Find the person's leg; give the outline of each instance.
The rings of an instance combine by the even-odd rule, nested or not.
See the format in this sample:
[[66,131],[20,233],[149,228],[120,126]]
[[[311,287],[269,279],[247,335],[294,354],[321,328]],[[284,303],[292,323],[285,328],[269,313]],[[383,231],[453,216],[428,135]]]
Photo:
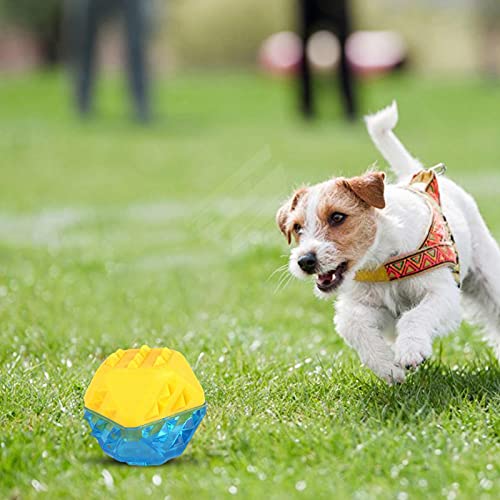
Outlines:
[[340,46],[340,57],[338,73],[342,102],[346,116],[350,119],[356,118],[356,107],[354,85],[354,78],[352,70],[347,59],[346,48],[347,39],[351,32],[351,20],[347,0],[339,4],[339,18],[338,35]]
[[303,38],[304,53],[302,56],[300,63],[300,82],[301,104],[301,110],[304,116],[308,117],[312,117],[314,113],[313,91],[312,86],[313,85],[310,65],[305,53],[305,48],[307,45],[307,38]]
[[137,118],[142,121],[147,121],[150,117],[149,93],[148,84],[146,54],[147,37],[146,20],[146,14],[143,2],[140,0],[123,0],[125,8],[125,18],[127,45],[127,56],[128,76],[134,103]]
[[76,72],[76,94],[78,110],[83,114],[87,114],[91,109],[92,93],[95,76],[96,66],[96,53],[98,29],[99,17],[99,9],[98,0],[79,0],[75,6],[76,11],[74,16],[76,33],[75,46]]
[[312,76],[309,62],[306,53],[306,48],[310,33],[312,20],[311,11],[313,7],[307,0],[298,0],[298,15],[299,31],[302,43],[302,55],[300,61],[300,69],[298,77],[299,78],[300,100],[301,111],[305,117],[312,117],[314,113],[313,90]]
[[352,120],[356,118],[356,106],[354,89],[353,74],[348,61],[346,51],[346,37],[344,36],[339,37],[340,47],[340,57],[338,73],[341,95],[344,111],[347,117]]

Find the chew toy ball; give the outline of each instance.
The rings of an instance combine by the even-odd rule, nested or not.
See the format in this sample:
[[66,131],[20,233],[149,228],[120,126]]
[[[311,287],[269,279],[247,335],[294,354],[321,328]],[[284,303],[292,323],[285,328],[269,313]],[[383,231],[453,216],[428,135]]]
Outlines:
[[160,465],[182,454],[206,413],[206,405],[203,389],[185,358],[179,352],[165,348],[151,348],[145,345],[138,349],[118,350],[107,358],[97,370],[86,392],[84,399],[85,406],[84,417],[89,424],[93,435],[105,453],[118,461],[134,465]]

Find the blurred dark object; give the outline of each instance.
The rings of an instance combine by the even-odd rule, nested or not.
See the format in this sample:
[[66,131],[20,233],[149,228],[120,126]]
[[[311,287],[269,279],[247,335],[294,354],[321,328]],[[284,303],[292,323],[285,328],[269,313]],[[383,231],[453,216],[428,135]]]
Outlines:
[[126,59],[128,79],[133,100],[135,115],[138,120],[147,122],[150,118],[149,85],[147,71],[148,8],[151,4],[146,0],[71,0],[69,6],[70,36],[73,38],[72,42],[76,75],[76,96],[78,109],[83,116],[89,114],[92,108],[92,97],[96,72],[97,45],[99,30],[107,19],[123,14],[126,44]]
[[311,67],[305,51],[309,38],[318,30],[330,31],[337,36],[340,46],[340,56],[338,74],[343,107],[346,116],[350,119],[354,119],[356,115],[356,108],[354,84],[354,78],[346,56],[346,45],[347,39],[351,32],[351,23],[348,0],[299,0],[299,31],[304,49],[301,60],[299,77],[300,81],[301,110],[306,117],[312,117],[314,113],[314,103]]
[[59,62],[61,58],[62,36],[62,28],[63,0],[0,0],[0,10],[6,19],[31,33],[36,39],[42,64],[46,66],[52,66]]

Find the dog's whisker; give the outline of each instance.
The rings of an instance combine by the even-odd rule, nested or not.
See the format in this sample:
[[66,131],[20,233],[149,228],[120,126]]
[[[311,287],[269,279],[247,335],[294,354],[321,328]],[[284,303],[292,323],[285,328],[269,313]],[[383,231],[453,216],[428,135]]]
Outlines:
[[292,280],[293,277],[290,273],[290,275],[286,275],[285,278],[280,280],[274,291],[274,294],[276,294],[285,289]]
[[286,281],[284,283],[280,291],[282,291],[286,288],[287,288],[289,284],[293,281],[293,277],[291,274]]
[[288,264],[283,264],[285,265],[280,266],[271,273],[267,279],[268,280],[269,280],[276,274],[287,270],[288,268]]
[[273,271],[269,276],[267,279],[268,281],[272,278],[277,274],[280,276],[288,273],[288,265],[283,265],[285,266],[281,266]]
[[286,275],[282,275],[279,279],[275,289],[275,291],[280,288],[283,284],[288,278],[288,276]]
[[286,270],[283,270],[281,275],[278,280],[279,283],[281,283],[288,278],[291,278],[292,276],[288,271],[288,269],[284,269]]
[[274,294],[276,294],[280,289],[285,281],[286,281],[287,277],[285,276],[281,276],[277,284],[276,285],[274,290]]

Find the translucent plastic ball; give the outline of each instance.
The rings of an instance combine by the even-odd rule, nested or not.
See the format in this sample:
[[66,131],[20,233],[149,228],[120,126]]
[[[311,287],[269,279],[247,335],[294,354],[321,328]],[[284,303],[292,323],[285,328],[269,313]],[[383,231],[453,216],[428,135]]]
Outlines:
[[92,433],[105,453],[118,461],[134,465],[160,465],[182,454],[196,431],[206,413],[206,405],[204,391],[187,361],[179,352],[165,348],[152,348],[143,345],[140,349],[119,350],[109,356],[97,370],[85,394],[85,411],[84,416],[90,426]]

